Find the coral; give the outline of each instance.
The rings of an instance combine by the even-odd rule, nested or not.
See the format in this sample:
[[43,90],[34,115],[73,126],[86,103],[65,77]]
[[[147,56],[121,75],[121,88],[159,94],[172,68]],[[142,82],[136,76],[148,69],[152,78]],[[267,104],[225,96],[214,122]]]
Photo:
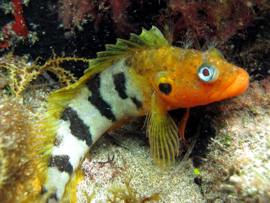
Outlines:
[[24,19],[23,15],[22,0],[12,0],[13,13],[15,20],[16,21],[6,24],[2,29],[3,40],[4,41],[0,42],[0,49],[7,48],[9,48],[11,45],[14,38],[18,38],[20,37],[25,38],[27,37],[29,32]]
[[38,117],[32,112],[27,109],[22,105],[20,100],[13,98],[2,99],[0,102],[0,171],[0,202],[24,202],[24,200],[39,192],[42,179],[40,175],[43,171],[41,164],[41,157],[38,157],[37,153],[40,146],[39,139],[38,125],[34,124],[34,120],[38,120]]
[[88,19],[94,22],[96,29],[102,18],[103,18],[107,15],[110,15],[114,23],[116,29],[120,32],[127,32],[130,26],[127,22],[125,13],[128,6],[130,2],[127,0],[114,0],[110,1],[106,0],[99,1],[91,0],[61,0],[59,4],[59,18],[63,23],[64,28],[70,29],[76,26],[79,26]]
[[[59,17],[63,23],[64,27],[69,29],[75,26],[79,26],[84,22],[94,23],[94,26],[97,30],[104,21],[113,22],[114,32],[121,34],[125,34],[138,28],[138,24],[144,25],[144,22],[135,22],[143,17],[133,17],[137,13],[144,12],[148,15],[152,15],[150,24],[159,24],[161,28],[169,32],[168,37],[174,41],[182,40],[186,38],[190,39],[195,42],[200,41],[210,43],[214,43],[223,44],[244,29],[251,25],[258,17],[261,11],[269,11],[270,6],[268,0],[242,0],[236,1],[232,0],[218,1],[200,1],[196,0],[188,1],[175,0],[165,1],[160,1],[156,6],[156,2],[152,1],[147,2],[145,1],[134,2],[127,0],[114,0],[110,1],[106,0],[99,1],[93,0],[60,0]],[[155,10],[155,14],[143,9],[147,4],[151,5]],[[132,15],[126,15],[130,12],[134,12]]]
[[260,7],[263,1],[256,1],[242,0],[236,1],[232,0],[218,1],[187,1],[171,0],[169,4],[172,13],[171,15],[174,20],[173,31],[174,39],[178,38],[180,35],[188,31],[192,39],[203,39],[209,41],[215,40],[219,42],[226,42],[229,38],[237,33],[237,31],[242,29],[248,26],[250,22],[254,19],[255,15],[253,9],[255,7]]
[[23,15],[22,3],[21,0],[12,0],[13,8],[13,14],[15,18],[15,21],[12,25],[12,30],[19,36],[21,36],[26,37],[28,33],[28,29],[27,29],[25,21]]
[[88,60],[83,58],[67,57],[60,57],[47,60],[44,65],[37,65],[36,63],[28,64],[25,58],[18,58],[11,54],[8,54],[0,59],[0,70],[3,69],[6,71],[6,75],[8,79],[8,85],[10,88],[12,94],[16,96],[20,96],[23,92],[29,85],[31,81],[35,80],[38,76],[42,74],[46,71],[50,72],[57,76],[62,86],[66,86],[76,81],[76,79],[73,74],[66,70],[60,66],[62,63],[71,61],[75,62],[79,61],[88,62]]
[[78,26],[86,17],[90,16],[96,16],[97,14],[95,10],[95,6],[91,0],[63,0],[59,2],[59,18],[63,23],[64,28],[69,29],[74,26]]
[[[259,75],[255,78],[263,78],[265,74],[269,75],[269,71],[266,69],[265,64],[269,63],[269,50],[265,44],[269,35],[269,13],[270,6],[268,0],[242,0],[238,1],[228,0],[219,1],[215,0],[201,1],[195,0],[189,1],[173,0],[167,1],[163,0],[159,1],[155,1],[105,0],[61,0],[57,1],[31,1],[24,9],[24,14],[27,24],[29,32],[26,43],[20,42],[12,45],[11,47],[16,55],[28,54],[34,59],[41,57],[46,60],[51,57],[51,48],[53,48],[58,55],[64,56],[76,56],[89,58],[94,57],[96,52],[101,51],[106,43],[113,43],[117,37],[127,36],[131,31],[139,34],[141,27],[149,28],[152,25],[156,25],[162,30],[168,32],[167,36],[170,38],[172,43],[176,45],[187,45],[186,41],[194,43],[190,43],[195,49],[206,48],[209,44],[214,45],[221,49],[224,55],[232,59],[236,64],[248,68],[249,73]],[[3,5],[0,16],[3,16],[3,21],[0,26],[6,21],[10,22],[10,17],[5,10]],[[39,40],[35,43],[31,43],[31,32],[35,33],[36,39]],[[77,69],[75,74],[82,75],[82,69]],[[8,50],[2,50],[3,53]]]
[[130,3],[128,0],[112,0],[111,2],[112,18],[115,24],[117,31],[123,33],[129,31],[131,31],[131,26],[127,21],[126,11]]

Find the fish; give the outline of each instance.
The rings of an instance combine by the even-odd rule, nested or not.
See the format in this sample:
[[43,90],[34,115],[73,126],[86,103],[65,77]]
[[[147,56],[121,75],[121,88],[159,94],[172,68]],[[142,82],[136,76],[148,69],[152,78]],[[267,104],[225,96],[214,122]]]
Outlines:
[[[239,95],[245,92],[249,85],[249,75],[244,69],[229,63],[217,49],[213,48],[203,51],[182,48],[171,45],[158,28],[153,25],[149,30],[143,29],[140,35],[132,33],[129,39],[117,39],[116,43],[106,45],[105,51],[97,52],[97,57],[89,60],[89,67],[81,78],[75,83],[51,93],[48,98],[48,108],[45,126],[46,132],[52,143],[51,149],[47,153],[47,167],[45,181],[41,192],[47,202],[60,202],[67,192],[67,188],[85,156],[100,137],[106,132],[130,118],[141,116],[146,116],[147,128],[151,155],[155,163],[162,168],[174,163],[179,153],[180,142],[184,137],[184,133],[189,114],[190,108],[216,102]],[[185,115],[178,126],[169,114],[169,111],[180,108],[187,109]]]

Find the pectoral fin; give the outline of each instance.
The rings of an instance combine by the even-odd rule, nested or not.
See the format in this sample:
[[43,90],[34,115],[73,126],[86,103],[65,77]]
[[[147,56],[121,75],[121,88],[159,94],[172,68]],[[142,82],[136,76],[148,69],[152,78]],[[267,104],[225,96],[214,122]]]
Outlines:
[[178,155],[179,147],[179,139],[177,126],[166,110],[164,105],[160,99],[154,94],[151,101],[151,111],[148,117],[147,124],[147,133],[149,138],[151,153],[155,163],[160,166],[163,167],[167,166],[175,161],[175,157]]

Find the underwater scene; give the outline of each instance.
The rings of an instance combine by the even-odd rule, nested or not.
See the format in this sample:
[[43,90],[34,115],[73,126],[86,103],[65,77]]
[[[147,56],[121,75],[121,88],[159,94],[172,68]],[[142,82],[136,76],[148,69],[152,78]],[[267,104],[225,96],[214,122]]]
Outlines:
[[270,203],[270,0],[78,0],[0,0],[0,203]]

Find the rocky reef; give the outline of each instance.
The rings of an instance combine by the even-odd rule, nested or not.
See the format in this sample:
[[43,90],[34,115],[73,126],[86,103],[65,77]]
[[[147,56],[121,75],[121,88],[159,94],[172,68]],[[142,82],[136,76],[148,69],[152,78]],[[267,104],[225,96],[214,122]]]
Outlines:
[[217,200],[225,202],[270,202],[269,179],[269,158],[270,154],[269,142],[270,136],[269,132],[270,100],[270,80],[268,78],[259,82],[252,83],[247,93],[240,97],[213,106],[211,110],[216,109],[217,114],[213,115],[213,125],[216,130],[215,137],[211,139],[207,154],[200,167],[202,180],[201,187],[207,200],[215,201]]

